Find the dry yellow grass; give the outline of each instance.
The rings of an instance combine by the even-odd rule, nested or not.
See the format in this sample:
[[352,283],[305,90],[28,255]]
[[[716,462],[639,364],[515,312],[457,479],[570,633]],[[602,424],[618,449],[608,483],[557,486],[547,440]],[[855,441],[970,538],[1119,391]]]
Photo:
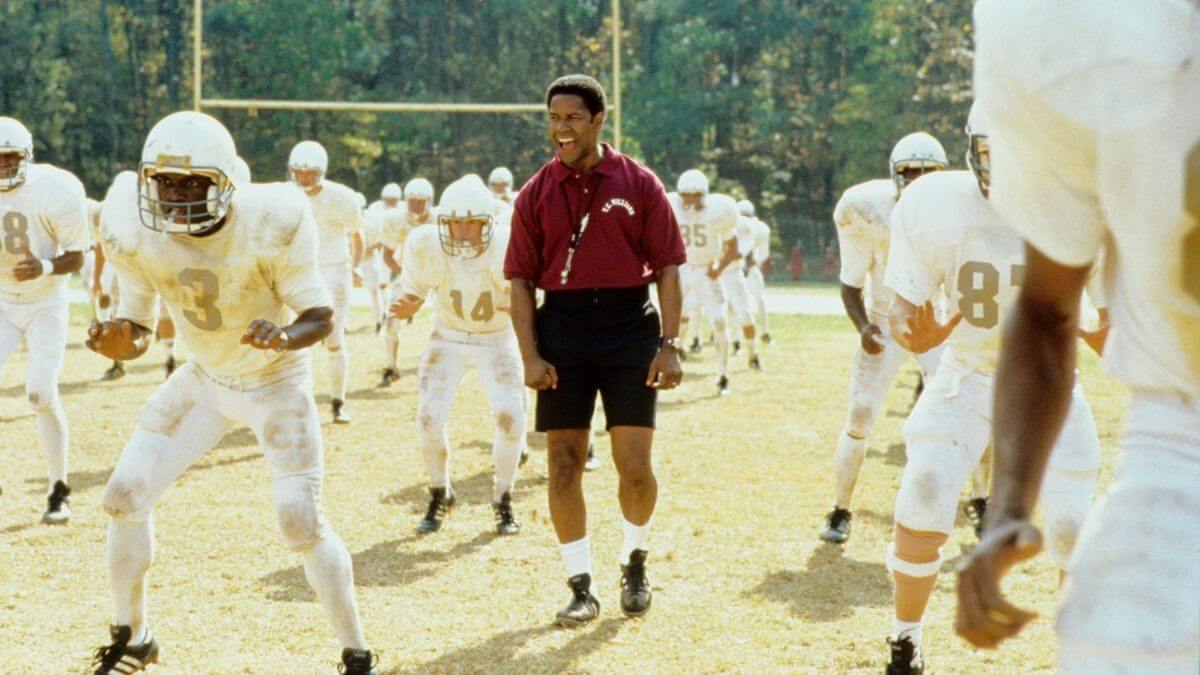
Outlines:
[[[515,538],[495,538],[489,505],[490,433],[484,398],[470,377],[453,413],[454,471],[462,505],[441,533],[422,539],[411,534],[425,500],[425,477],[414,442],[415,364],[428,332],[428,312],[404,333],[401,380],[387,390],[375,389],[381,351],[362,310],[352,318],[351,426],[324,425],[327,474],[324,498],[328,517],[352,551],[362,617],[384,672],[881,672],[890,624],[890,585],[883,561],[891,525],[891,508],[904,458],[899,432],[916,376],[910,363],[889,396],[857,488],[853,538],[844,550],[820,543],[815,532],[832,501],[832,445],[842,425],[853,336],[844,318],[773,317],[774,344],[765,350],[766,374],[750,373],[739,356],[732,374],[733,396],[713,398],[711,350],[686,364],[686,385],[663,398],[656,452],[660,499],[650,543],[655,609],[642,620],[624,620],[618,605],[619,514],[612,464],[586,477],[597,593],[604,605],[601,620],[579,631],[555,629],[550,620],[568,595],[545,503],[545,456],[537,435],[515,499],[525,529]],[[340,650],[294,556],[280,545],[270,501],[269,474],[249,432],[234,432],[170,488],[157,509],[158,558],[150,576],[150,621],[163,647],[161,673],[332,673]],[[68,527],[42,526],[44,465],[22,389],[25,358],[13,357],[0,380],[0,477],[0,673],[80,672],[104,639],[111,611],[104,559],[106,520],[98,499],[141,405],[161,379],[162,348],[156,348],[119,383],[97,384],[105,362],[82,347],[83,319],[76,311],[62,387],[72,432],[73,519]],[[930,606],[924,645],[933,672],[1037,671],[1052,668],[1056,574],[1046,556],[1011,576],[1013,599],[1043,614],[1022,636],[996,652],[974,652],[952,634],[953,576],[944,573]],[[1102,435],[1107,485],[1124,396],[1088,356],[1083,377]],[[323,419],[328,421],[327,356],[319,351],[314,360]],[[945,549],[953,557],[974,535],[961,526]],[[597,449],[607,458],[607,437],[600,436]]]

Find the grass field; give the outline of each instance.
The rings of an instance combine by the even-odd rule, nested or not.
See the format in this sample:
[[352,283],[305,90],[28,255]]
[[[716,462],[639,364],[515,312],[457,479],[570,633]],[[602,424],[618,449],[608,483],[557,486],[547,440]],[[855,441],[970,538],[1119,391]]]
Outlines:
[[[815,532],[833,500],[832,447],[844,420],[848,372],[855,339],[845,318],[773,316],[773,344],[764,351],[765,374],[749,372],[740,356],[732,371],[732,396],[714,398],[712,349],[686,364],[686,384],[662,398],[655,462],[661,493],[650,541],[654,610],[640,620],[620,616],[617,557],[621,536],[612,463],[585,478],[601,619],[576,632],[554,628],[550,620],[569,595],[546,507],[544,443],[531,434],[533,457],[519,480],[515,504],[525,529],[513,539],[493,536],[490,506],[490,432],[486,405],[476,381],[469,376],[453,414],[454,468],[461,505],[442,532],[422,539],[411,533],[426,502],[426,482],[414,439],[416,360],[428,334],[429,314],[424,311],[402,337],[402,380],[384,391],[375,387],[382,350],[361,309],[351,320],[351,426],[328,425],[327,355],[314,354],[325,437],[327,515],[351,550],[366,633],[382,659],[382,672],[882,672],[890,624],[890,583],[884,564],[893,501],[904,459],[899,430],[911,402],[915,371],[910,361],[888,398],[858,484],[853,537],[844,550],[820,543]],[[332,673],[340,651],[296,557],[281,546],[271,505],[269,473],[247,430],[232,433],[169,490],[157,508],[158,554],[149,578],[150,622],[163,648],[160,673]],[[118,383],[96,383],[106,363],[81,345],[84,321],[76,312],[62,385],[72,436],[73,519],[67,528],[42,526],[44,464],[22,388],[25,357],[13,357],[0,380],[1,495],[0,502],[0,673],[81,673],[95,647],[106,641],[111,609],[104,557],[106,518],[99,505],[102,489],[143,402],[162,379],[162,348],[155,348]],[[924,643],[931,672],[1043,672],[1055,664],[1051,618],[1056,600],[1056,572],[1045,555],[1010,577],[1012,598],[1043,615],[999,652],[975,652],[952,634],[953,575],[943,573],[930,606]],[[1124,394],[1087,355],[1082,376],[1106,450],[1101,486],[1108,484]],[[943,551],[953,558],[974,536],[962,525]],[[607,458],[607,437],[600,436],[597,449]]]

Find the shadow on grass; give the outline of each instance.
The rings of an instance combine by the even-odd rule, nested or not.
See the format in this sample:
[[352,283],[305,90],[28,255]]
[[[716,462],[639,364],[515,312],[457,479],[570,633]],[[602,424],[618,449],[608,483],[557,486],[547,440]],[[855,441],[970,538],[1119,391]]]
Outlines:
[[[492,498],[493,473],[489,469],[461,480],[455,480],[451,477],[453,488],[460,506],[465,503],[490,503]],[[404,506],[414,504],[425,505],[429,498],[428,484],[423,482],[409,486],[381,498],[380,503],[387,505],[397,505]],[[519,474],[513,493],[514,505],[536,489],[540,493],[548,481],[544,476]],[[413,527],[417,523],[414,518]]]
[[868,450],[866,457],[871,458],[882,457],[887,465],[902,467],[906,465],[906,446],[902,442],[889,445],[886,452],[881,452],[880,450],[872,448]]
[[524,673],[535,672],[562,672],[571,670],[577,660],[595,651],[613,639],[619,631],[622,623],[621,619],[609,618],[592,627],[579,628],[571,639],[564,644],[539,653],[516,654],[530,640],[549,633],[565,630],[552,625],[495,634],[484,642],[458,649],[411,669],[396,668],[383,671],[386,675],[407,675],[411,673],[440,673],[444,672],[481,673],[504,672]]
[[864,562],[845,557],[840,546],[822,545],[815,549],[802,570],[780,570],[769,573],[760,584],[748,592],[775,602],[789,604],[792,613],[805,620],[824,622],[838,620],[851,616],[857,607],[879,607],[891,604],[891,585],[885,565],[878,562]]

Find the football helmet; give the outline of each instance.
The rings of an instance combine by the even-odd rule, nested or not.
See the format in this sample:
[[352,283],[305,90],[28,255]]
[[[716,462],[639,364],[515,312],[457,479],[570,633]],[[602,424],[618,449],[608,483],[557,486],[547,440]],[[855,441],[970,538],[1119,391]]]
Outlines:
[[737,205],[740,215],[750,218],[755,217],[755,206],[748,200],[745,199],[738,201]]
[[288,162],[289,180],[296,183],[294,172],[299,169],[317,170],[316,182],[311,186],[303,189],[310,190],[320,186],[326,174],[328,165],[328,156],[326,150],[319,142],[308,140],[299,143],[290,151]]
[[682,173],[677,180],[676,191],[681,194],[698,194],[707,195],[709,191],[709,182],[705,174],[697,169],[691,169]]
[[899,191],[907,186],[908,182],[903,175],[904,171],[912,169],[919,169],[924,173],[944,169],[948,164],[944,149],[937,139],[925,132],[916,132],[903,137],[893,148],[890,159],[890,176]]
[[494,186],[502,183],[507,191],[511,187],[514,179],[512,172],[507,168],[502,166],[493,169],[488,178],[488,184]]
[[235,165],[233,179],[236,184],[252,183],[251,171],[246,161],[238,155],[235,161]]
[[20,154],[20,159],[14,170],[0,173],[0,191],[6,191],[14,189],[23,184],[28,174],[28,167],[33,161],[33,137],[29,130],[19,121],[10,117],[0,117],[0,154]]
[[381,191],[381,199],[386,202],[390,201],[393,205],[403,198],[403,192],[400,186],[396,183],[392,182],[385,185]]
[[[490,190],[481,182],[465,177],[454,182],[445,189],[439,202],[438,217],[438,227],[439,237],[443,250],[449,255],[464,258],[476,258],[482,255],[487,249],[491,239],[494,222],[495,200]],[[478,239],[460,238],[451,226],[456,220],[460,228],[466,220],[478,220],[483,222]]]
[[968,148],[966,158],[967,164],[976,177],[981,191],[985,197],[989,195],[990,181],[990,153],[989,132],[990,128],[984,112],[977,104],[973,104],[970,111],[965,131],[968,138]]
[[[163,118],[150,130],[143,147],[138,173],[139,213],[142,224],[152,230],[174,234],[200,235],[217,226],[227,214],[235,188],[233,177],[238,156],[234,140],[226,128],[216,119],[206,114],[193,111],[180,111]],[[175,174],[203,176],[212,182],[205,199],[188,202],[168,202],[159,197],[157,174]]]
[[423,198],[431,202],[434,196],[434,192],[432,184],[426,178],[413,178],[405,185],[404,192],[404,199]]

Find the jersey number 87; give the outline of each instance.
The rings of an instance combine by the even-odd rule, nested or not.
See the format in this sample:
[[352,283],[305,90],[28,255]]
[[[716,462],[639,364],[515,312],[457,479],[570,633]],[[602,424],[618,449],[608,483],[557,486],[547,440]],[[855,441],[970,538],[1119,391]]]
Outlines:
[[[1000,272],[993,264],[979,261],[968,261],[960,267],[957,282],[957,287],[960,297],[958,304],[959,311],[967,323],[978,328],[989,329],[994,328],[999,322],[999,304],[997,299],[1000,289]],[[1010,269],[1010,285],[1019,286],[1024,281],[1025,265],[1012,265]]]

